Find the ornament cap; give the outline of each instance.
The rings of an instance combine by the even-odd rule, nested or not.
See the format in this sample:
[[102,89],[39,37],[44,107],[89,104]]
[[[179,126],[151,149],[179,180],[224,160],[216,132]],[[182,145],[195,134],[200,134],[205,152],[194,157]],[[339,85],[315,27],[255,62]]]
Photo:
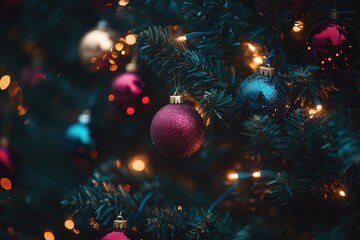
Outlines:
[[171,96],[170,97],[170,104],[182,104],[183,102],[183,96],[181,95],[177,92],[176,92]]
[[259,74],[262,75],[271,77],[275,75],[275,68],[270,67],[270,64],[266,64],[265,66],[260,66],[259,70]]
[[332,11],[330,13],[330,21],[339,21],[339,14],[337,10],[336,9],[332,9]]
[[117,216],[116,220],[114,220],[113,225],[114,228],[119,229],[123,229],[127,228],[127,220],[126,220],[121,216]]

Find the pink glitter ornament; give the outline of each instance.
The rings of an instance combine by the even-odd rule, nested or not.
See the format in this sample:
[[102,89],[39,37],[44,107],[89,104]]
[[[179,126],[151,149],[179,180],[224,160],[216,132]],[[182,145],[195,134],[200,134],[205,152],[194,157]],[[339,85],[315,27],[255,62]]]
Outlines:
[[123,73],[114,80],[111,87],[111,92],[114,96],[114,101],[118,103],[128,103],[131,101],[135,99],[143,93],[143,89],[145,85],[145,84],[136,73]]
[[150,130],[152,142],[160,153],[170,158],[182,158],[187,157],[195,153],[201,146],[204,140],[205,125],[199,113],[195,109],[188,105],[183,103],[182,96],[170,96],[170,103],[159,110],[154,117],[151,124]]

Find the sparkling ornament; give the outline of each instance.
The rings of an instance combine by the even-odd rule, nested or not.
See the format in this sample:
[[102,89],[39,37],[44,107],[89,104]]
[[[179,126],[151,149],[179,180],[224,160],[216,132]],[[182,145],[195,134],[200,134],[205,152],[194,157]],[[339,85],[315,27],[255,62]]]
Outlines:
[[143,93],[143,89],[145,86],[145,82],[141,81],[140,77],[137,74],[133,73],[123,73],[116,78],[112,84],[111,89],[111,93],[114,97],[113,101],[121,104],[126,103],[128,103],[135,99]]
[[183,103],[183,97],[178,95],[170,97],[170,103],[159,110],[154,117],[152,121],[150,130],[152,142],[160,153],[171,158],[182,158],[187,157],[195,153],[201,146],[204,140],[204,136],[205,126],[203,120],[200,115],[195,109],[188,105]]
[[109,230],[104,233],[102,237],[98,238],[100,240],[140,240],[142,239],[138,233],[127,228],[127,220],[123,219],[123,217],[122,216],[118,216],[116,220],[114,220],[113,227],[113,229]]
[[237,97],[238,104],[245,113],[249,114],[253,114],[268,115],[272,117],[281,115],[285,113],[286,108],[288,88],[284,81],[283,81],[278,74],[275,74],[275,69],[268,66],[261,66],[256,74],[250,76],[244,80],[238,88]]
[[338,15],[335,9],[331,14],[330,20],[316,25],[309,33],[306,40],[306,49],[309,55],[315,62],[321,66],[323,70],[329,71],[340,70],[349,67],[355,57],[358,46],[356,35],[352,28],[346,24],[338,20]]
[[95,149],[96,144],[93,138],[89,127],[90,119],[90,112],[86,110],[81,114],[79,116],[77,122],[69,126],[65,133],[66,145],[66,150],[71,153],[77,155],[82,156],[88,156],[91,150]]
[[88,69],[93,72],[105,70],[116,71],[120,65],[124,64],[129,61],[130,49],[128,45],[123,41],[119,38],[119,34],[114,30],[106,26],[106,22],[101,21],[97,27],[90,30],[82,37],[79,48],[80,59],[84,66]]

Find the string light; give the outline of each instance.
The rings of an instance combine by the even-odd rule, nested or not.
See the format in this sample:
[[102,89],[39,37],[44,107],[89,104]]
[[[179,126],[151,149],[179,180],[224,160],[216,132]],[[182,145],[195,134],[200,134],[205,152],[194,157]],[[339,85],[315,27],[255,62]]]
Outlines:
[[304,27],[304,23],[301,21],[295,21],[294,25],[292,29],[292,31],[297,33],[298,32],[302,31]]
[[144,155],[140,154],[135,156],[134,156],[129,163],[129,168],[134,171],[137,172],[141,172],[145,170],[146,168],[147,157]]
[[126,109],[126,113],[131,116],[132,115],[136,114],[135,113],[135,109],[133,107],[129,107]]
[[234,172],[229,172],[227,175],[227,179],[230,181],[234,181],[238,179],[238,173]]
[[0,183],[1,187],[5,190],[11,190],[12,186],[12,181],[11,183],[10,179],[6,178],[1,178]]
[[264,63],[266,56],[262,54],[260,50],[258,50],[262,48],[261,47],[254,43],[248,43],[250,42],[246,43],[245,44],[247,52],[246,50],[245,52],[246,58],[251,59],[250,64],[249,62],[249,67],[254,70],[254,71],[258,69],[258,66],[262,65]]
[[253,173],[252,172],[252,176],[255,178],[260,178],[261,176],[261,172],[259,171],[257,171]]
[[118,5],[123,7],[128,5],[129,1],[127,0],[119,0],[118,3]]
[[45,233],[44,231],[44,239],[47,240],[55,240],[55,238],[54,234],[50,231],[46,231]]
[[67,219],[64,223],[65,229],[66,227],[69,231],[70,230],[74,229],[75,225],[74,221],[71,219]]
[[134,45],[136,42],[136,35],[134,34],[130,34],[126,36],[125,39],[126,43],[129,45]]
[[322,111],[323,109],[321,104],[318,104],[315,109],[309,109],[309,116],[310,114],[309,118],[312,119],[314,116],[315,115]]
[[182,41],[183,42],[187,40],[187,38],[184,34],[184,36],[181,36],[177,38],[178,41]]
[[10,76],[8,75],[3,75],[5,76],[1,77],[0,82],[0,89],[3,90],[7,89],[10,84],[11,80]]
[[248,48],[249,46],[250,51],[255,52],[256,48],[255,46],[250,43],[248,43]]
[[346,197],[346,192],[342,190],[341,190],[338,192],[341,197]]
[[150,103],[150,98],[148,96],[144,96],[142,99],[142,103],[145,105]]

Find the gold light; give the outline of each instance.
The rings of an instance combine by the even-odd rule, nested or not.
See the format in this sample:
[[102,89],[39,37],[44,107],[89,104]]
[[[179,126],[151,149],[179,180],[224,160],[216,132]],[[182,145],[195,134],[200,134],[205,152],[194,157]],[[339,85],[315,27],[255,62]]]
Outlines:
[[147,156],[142,154],[138,154],[138,155],[133,156],[129,163],[129,168],[134,171],[137,172],[141,172],[146,170],[146,166],[148,161],[147,158]]
[[74,229],[75,225],[74,221],[71,219],[67,219],[64,223],[65,228],[66,228],[70,230]]
[[258,65],[264,64],[263,63],[263,59],[259,56],[253,58],[253,62],[254,62]]
[[10,180],[11,179],[5,178],[1,178],[0,183],[1,187],[6,190],[11,190],[12,186],[12,184]]
[[7,89],[10,84],[11,80],[10,76],[8,75],[3,75],[5,76],[1,77],[0,82],[0,89],[3,90]]
[[121,51],[123,49],[124,45],[122,43],[118,43],[115,45],[115,49],[118,51]]
[[341,197],[346,197],[346,192],[342,190],[341,190],[338,192]]
[[124,6],[128,5],[129,1],[127,0],[119,0],[118,3],[119,5],[124,7]]
[[134,34],[130,34],[126,36],[125,39],[126,43],[129,45],[134,45],[136,42],[136,35]]
[[230,181],[234,181],[238,179],[238,174],[235,172],[229,172],[227,175],[227,179]]
[[184,35],[185,36],[181,36],[176,39],[179,41],[186,41],[187,39],[188,38]]
[[46,231],[45,233],[44,231],[44,239],[47,240],[55,240],[55,238],[54,234],[50,231]]
[[256,49],[256,47],[250,43],[248,43],[249,50],[250,49],[253,53]]
[[261,172],[259,171],[254,172],[252,175],[254,178],[260,178],[261,176]]
[[298,32],[302,31],[304,27],[304,23],[301,21],[295,21],[294,25],[292,29],[292,31],[297,33]]

